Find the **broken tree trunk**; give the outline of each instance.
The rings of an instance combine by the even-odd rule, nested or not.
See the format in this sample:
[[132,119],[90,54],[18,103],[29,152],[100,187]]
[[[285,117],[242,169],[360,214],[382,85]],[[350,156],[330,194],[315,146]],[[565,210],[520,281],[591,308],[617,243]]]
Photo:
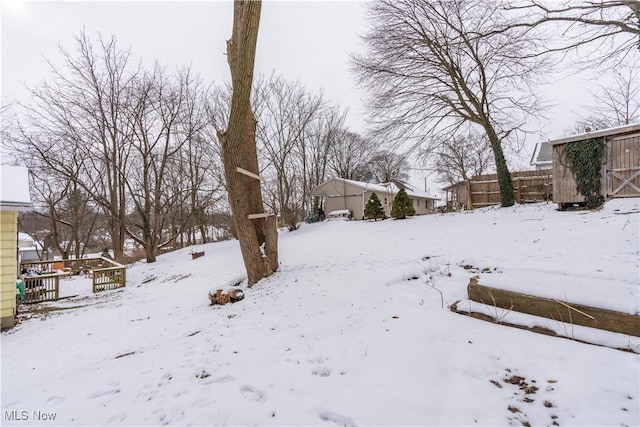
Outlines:
[[240,289],[232,289],[225,293],[224,293],[222,289],[219,289],[214,292],[213,291],[209,292],[210,305],[224,305],[228,303],[234,303],[240,301],[244,299],[244,292]]

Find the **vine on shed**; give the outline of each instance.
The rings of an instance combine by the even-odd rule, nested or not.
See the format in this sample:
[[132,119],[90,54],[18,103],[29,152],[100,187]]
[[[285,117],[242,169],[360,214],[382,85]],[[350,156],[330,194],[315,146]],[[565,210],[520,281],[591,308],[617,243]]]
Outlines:
[[565,166],[569,167],[576,177],[577,189],[585,198],[585,207],[589,209],[593,209],[602,205],[605,201],[604,197],[601,193],[601,174],[602,162],[605,151],[605,146],[604,142],[596,139],[589,139],[575,143],[570,143],[566,145],[565,156],[566,162]]

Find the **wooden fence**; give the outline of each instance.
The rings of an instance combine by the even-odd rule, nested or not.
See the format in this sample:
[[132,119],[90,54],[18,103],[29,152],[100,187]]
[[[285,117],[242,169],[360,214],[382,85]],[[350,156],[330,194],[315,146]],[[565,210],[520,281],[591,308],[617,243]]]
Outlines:
[[22,280],[24,288],[24,303],[35,303],[47,301],[56,301],[59,297],[59,286],[60,274],[45,274],[33,277],[24,277]]
[[88,272],[92,270],[101,268],[115,262],[106,258],[99,257],[95,258],[88,258],[59,260],[53,260],[26,262],[21,262],[21,267],[31,267],[43,273],[48,272],[55,272],[54,264],[58,264],[63,263],[63,268],[70,268],[74,275]]
[[[458,210],[466,207],[468,198],[473,209],[500,204],[501,199],[497,174],[474,176],[469,183],[469,192],[463,181],[445,188],[447,210]],[[511,172],[514,191],[514,198],[517,203],[527,203],[552,200],[553,178],[551,170]]]
[[[515,172],[511,173],[514,190],[514,195],[516,203],[528,203],[551,200],[553,179],[550,171],[533,171]],[[501,199],[497,174],[485,175],[477,176],[472,179],[470,188],[471,192],[471,202],[474,209],[491,205],[496,205],[501,203]]]
[[21,263],[21,268],[29,267],[37,270],[42,273],[37,276],[22,278],[25,290],[24,303],[33,303],[47,301],[54,301],[59,299],[59,282],[61,275],[54,268],[54,264],[58,267],[62,262],[62,267],[71,269],[73,274],[84,274],[92,276],[92,289],[93,293],[120,288],[126,286],[126,267],[108,258],[100,257],[96,258],[90,258],[50,261],[41,261]]
[[104,291],[120,288],[126,286],[126,268],[122,267],[111,267],[107,268],[93,270],[93,275],[92,288],[94,293]]

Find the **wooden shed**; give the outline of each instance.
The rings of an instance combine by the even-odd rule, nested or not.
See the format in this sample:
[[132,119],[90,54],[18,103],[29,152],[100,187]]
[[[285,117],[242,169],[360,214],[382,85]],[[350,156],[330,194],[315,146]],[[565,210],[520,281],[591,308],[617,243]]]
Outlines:
[[585,200],[584,196],[577,191],[576,179],[574,174],[567,166],[565,160],[565,154],[568,144],[579,144],[584,141],[593,139],[600,140],[605,143],[605,153],[602,160],[601,179],[601,193],[606,199],[622,197],[640,197],[640,124],[634,124],[594,131],[550,141],[553,152],[553,201],[563,208],[576,204],[582,204]]

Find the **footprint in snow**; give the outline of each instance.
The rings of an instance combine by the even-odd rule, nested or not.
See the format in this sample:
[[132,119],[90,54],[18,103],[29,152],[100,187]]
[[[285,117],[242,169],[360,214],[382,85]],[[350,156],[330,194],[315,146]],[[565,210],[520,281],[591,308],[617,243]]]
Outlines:
[[254,387],[248,386],[243,386],[240,388],[240,392],[244,398],[250,401],[257,402],[262,402],[266,401],[266,394],[260,390]]
[[312,370],[312,375],[317,376],[323,377],[327,377],[331,375],[331,370],[324,366],[318,366]]
[[52,396],[47,399],[47,403],[60,403],[64,401],[66,399],[62,396]]
[[210,384],[219,383],[226,383],[231,382],[235,380],[235,377],[234,377],[230,375],[226,375],[224,376],[216,377],[212,377],[208,378],[204,381],[202,383],[206,385]]
[[127,413],[123,412],[119,412],[121,413],[117,413],[109,418],[109,424],[123,423],[127,418]]
[[321,411],[318,415],[321,420],[336,426],[357,427],[357,424],[349,417],[345,416],[329,411]]
[[93,399],[112,394],[116,394],[120,393],[121,389],[111,389],[113,390],[108,390],[96,392],[88,396],[88,399]]

